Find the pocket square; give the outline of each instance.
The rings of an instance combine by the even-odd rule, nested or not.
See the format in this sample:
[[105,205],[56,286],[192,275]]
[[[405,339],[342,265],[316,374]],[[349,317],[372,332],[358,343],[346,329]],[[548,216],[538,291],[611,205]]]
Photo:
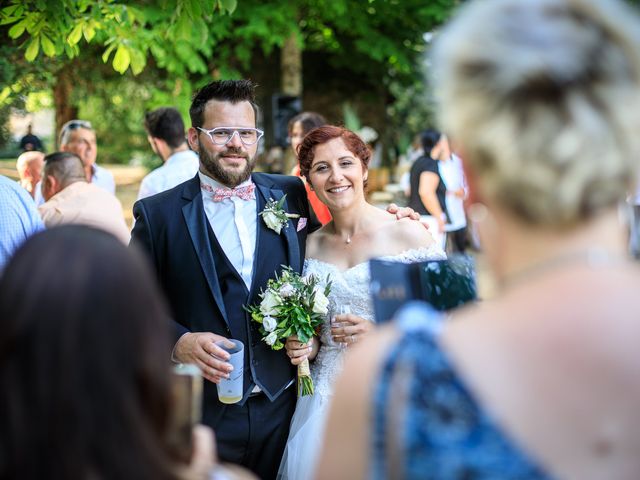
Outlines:
[[307,218],[305,217],[301,217],[298,221],[296,231],[298,232],[305,228],[305,227],[307,224]]

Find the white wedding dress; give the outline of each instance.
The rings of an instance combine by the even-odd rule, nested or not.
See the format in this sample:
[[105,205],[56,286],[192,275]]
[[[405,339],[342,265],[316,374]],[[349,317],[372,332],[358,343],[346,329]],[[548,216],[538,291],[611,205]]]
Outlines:
[[[316,274],[323,285],[328,275],[332,285],[329,297],[329,310],[324,323],[321,328],[320,348],[316,358],[311,364],[311,372],[315,394],[298,398],[296,409],[291,422],[290,431],[277,479],[304,480],[312,478],[321,445],[329,403],[333,393],[333,384],[342,369],[342,359],[345,349],[332,341],[330,333],[330,320],[339,313],[338,306],[348,305],[352,314],[373,322],[374,317],[372,304],[369,293],[369,263],[364,262],[342,271],[332,264],[311,258],[306,258],[304,265],[303,274]],[[381,257],[382,259],[409,263],[433,259],[447,258],[443,251],[434,244],[430,247],[408,250],[397,255]]]

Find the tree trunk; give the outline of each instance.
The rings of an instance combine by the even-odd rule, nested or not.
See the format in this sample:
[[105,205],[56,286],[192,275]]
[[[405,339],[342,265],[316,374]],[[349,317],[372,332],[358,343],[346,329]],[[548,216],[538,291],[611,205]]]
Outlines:
[[281,85],[282,93],[286,95],[297,96],[302,96],[302,50],[299,44],[296,32],[292,32],[292,34],[286,39],[281,51]]
[[70,120],[77,118],[78,112],[77,106],[71,103],[71,95],[73,86],[72,73],[72,64],[69,64],[58,71],[56,77],[56,82],[54,86],[53,92],[55,112],[55,127],[56,125],[55,136],[56,148],[59,148],[58,141],[58,135],[63,124]]

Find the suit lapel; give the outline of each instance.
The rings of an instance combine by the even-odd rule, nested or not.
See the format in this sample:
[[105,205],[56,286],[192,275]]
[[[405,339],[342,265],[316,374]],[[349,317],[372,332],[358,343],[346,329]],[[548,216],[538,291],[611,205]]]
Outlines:
[[190,193],[185,189],[185,198],[192,200],[182,207],[182,211],[189,233],[202,269],[210,289],[224,320],[227,325],[229,324],[218,279],[212,250],[207,228],[208,222],[204,209],[202,197],[200,190],[198,177],[196,177],[197,195],[192,187]]
[[[273,199],[278,202],[284,195],[284,192],[275,185],[267,186],[255,181],[258,193],[257,200],[258,228],[257,228],[255,257],[254,264],[252,287],[250,297],[254,294],[255,286],[267,284],[259,279],[260,273],[260,259],[263,253],[267,256],[271,247],[271,239],[277,235],[268,228],[259,214],[263,209],[269,199]],[[283,228],[280,235],[284,237],[287,248],[288,263],[294,271],[300,272],[300,249],[296,232],[295,227],[290,218],[287,227]],[[283,207],[286,212],[290,212],[286,198]],[[274,272],[268,272],[268,279],[272,276]]]

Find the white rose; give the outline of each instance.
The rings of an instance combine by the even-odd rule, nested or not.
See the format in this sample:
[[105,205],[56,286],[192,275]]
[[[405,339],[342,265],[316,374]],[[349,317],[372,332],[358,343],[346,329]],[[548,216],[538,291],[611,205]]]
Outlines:
[[314,313],[323,314],[327,314],[329,302],[323,292],[320,288],[315,288],[314,304],[312,310]]
[[275,213],[271,212],[264,212],[262,216],[265,223],[269,228],[273,230],[279,235],[282,229],[282,225],[281,221]]
[[262,321],[263,326],[267,332],[272,332],[276,329],[277,323],[276,319],[270,316],[265,316],[263,319],[263,323]]
[[278,297],[271,290],[267,290],[267,291],[264,295],[262,300],[260,304],[260,309],[261,313],[265,316],[269,316],[276,315],[277,313],[276,307],[280,305],[280,301]]
[[270,332],[265,339],[265,341],[269,346],[273,346],[275,343],[277,339],[277,334],[274,332]]
[[279,294],[284,298],[287,298],[291,296],[295,293],[295,289],[291,284],[287,283],[286,283],[281,286],[279,290]]

